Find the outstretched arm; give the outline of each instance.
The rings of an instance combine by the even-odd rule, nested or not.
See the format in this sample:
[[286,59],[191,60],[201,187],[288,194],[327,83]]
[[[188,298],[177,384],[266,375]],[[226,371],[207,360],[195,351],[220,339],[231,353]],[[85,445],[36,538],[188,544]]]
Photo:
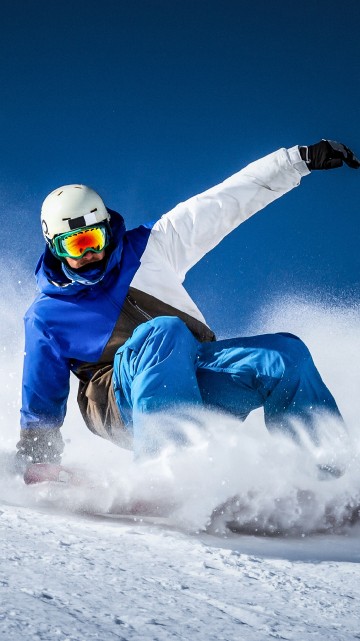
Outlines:
[[179,204],[172,210],[166,214],[155,224],[151,234],[155,251],[163,253],[183,281],[187,271],[234,229],[254,214],[290,190],[299,185],[301,177],[310,173],[305,162],[301,158],[298,147],[288,149],[281,149],[252,163],[223,182],[188,200]]
[[[183,281],[186,272],[229,233],[255,213],[300,184],[301,177],[309,174],[311,169],[329,168],[320,166],[316,159],[319,154],[318,144],[322,147],[321,152],[325,163],[337,157],[334,167],[346,162],[351,166],[360,166],[359,162],[348,148],[338,143],[341,149],[334,149],[332,142],[322,141],[316,145],[300,148],[296,146],[289,149],[281,149],[249,165],[220,184],[178,205],[155,223],[151,235],[152,250],[157,254],[162,253]],[[323,150],[323,142],[327,144]]]

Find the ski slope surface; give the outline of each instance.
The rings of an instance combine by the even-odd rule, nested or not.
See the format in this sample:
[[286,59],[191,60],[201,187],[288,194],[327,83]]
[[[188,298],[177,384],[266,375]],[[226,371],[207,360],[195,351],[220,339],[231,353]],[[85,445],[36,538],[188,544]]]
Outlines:
[[[349,440],[345,441],[332,424],[325,427],[321,446],[315,448],[305,441],[301,449],[285,438],[269,436],[263,425],[262,412],[255,412],[243,425],[231,418],[213,414],[202,414],[190,448],[176,452],[170,448],[156,460],[134,464],[131,454],[93,436],[81,422],[73,388],[63,435],[67,442],[63,463],[82,468],[89,481],[84,486],[72,487],[50,484],[27,486],[11,472],[11,460],[17,438],[22,352],[21,317],[32,295],[19,281],[9,278],[13,285],[2,286],[2,299],[11,302],[1,310],[1,347],[0,522],[2,549],[0,565],[0,630],[4,640],[84,641],[121,639],[198,640],[330,639],[339,640],[359,639],[360,555],[358,510],[360,503],[360,450],[358,346],[359,310],[354,306],[331,308],[299,300],[276,303],[246,333],[289,330],[305,339],[325,380],[337,398],[349,428]],[[316,464],[332,461],[346,470],[340,479],[320,480]]]

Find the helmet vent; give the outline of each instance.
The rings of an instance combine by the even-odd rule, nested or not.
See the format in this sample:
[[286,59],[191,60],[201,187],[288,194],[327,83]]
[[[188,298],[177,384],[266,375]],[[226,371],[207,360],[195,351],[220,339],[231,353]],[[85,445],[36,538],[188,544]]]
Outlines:
[[91,210],[90,209],[90,213],[92,213],[98,210],[96,209],[98,208],[95,208]]
[[63,193],[63,190],[61,191],[56,195],[59,196]]

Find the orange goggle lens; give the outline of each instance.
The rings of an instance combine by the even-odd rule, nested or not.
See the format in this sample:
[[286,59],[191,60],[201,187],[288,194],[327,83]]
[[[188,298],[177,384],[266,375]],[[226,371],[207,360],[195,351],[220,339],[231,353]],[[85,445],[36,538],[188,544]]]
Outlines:
[[109,238],[106,226],[103,225],[91,228],[85,228],[59,235],[54,240],[54,244],[58,257],[67,257],[75,259],[79,259],[86,253],[90,251],[98,253],[104,250],[108,244]]

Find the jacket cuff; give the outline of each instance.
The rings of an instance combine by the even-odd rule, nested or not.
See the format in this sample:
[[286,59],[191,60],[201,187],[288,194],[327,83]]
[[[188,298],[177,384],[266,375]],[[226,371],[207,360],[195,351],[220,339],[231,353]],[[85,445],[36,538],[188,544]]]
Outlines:
[[64,443],[59,429],[32,428],[22,429],[20,433],[20,439],[16,446],[17,450],[17,459],[24,461],[28,464],[32,463],[53,462],[60,463],[62,454],[64,447]]
[[287,150],[289,155],[290,161],[295,169],[301,176],[305,176],[311,173],[305,161],[301,157],[299,147],[298,145],[295,146]]

